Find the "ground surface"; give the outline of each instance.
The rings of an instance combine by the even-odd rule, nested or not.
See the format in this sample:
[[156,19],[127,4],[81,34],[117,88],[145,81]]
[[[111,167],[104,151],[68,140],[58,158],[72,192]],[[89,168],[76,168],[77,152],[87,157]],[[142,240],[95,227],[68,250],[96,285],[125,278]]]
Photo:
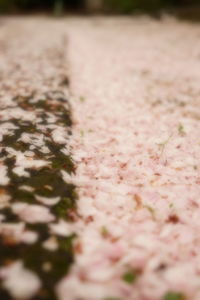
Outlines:
[[[75,183],[78,196],[78,216],[74,216],[74,224],[61,220],[55,234],[68,235],[76,231],[77,237],[73,245],[75,260],[68,275],[62,277],[57,287],[57,295],[64,300],[102,300],[106,299],[125,300],[180,300],[185,299],[200,300],[200,254],[199,222],[200,206],[199,140],[200,120],[199,102],[200,86],[199,72],[200,66],[200,28],[196,25],[182,23],[168,18],[158,22],[147,18],[130,19],[122,18],[93,18],[89,19],[70,19],[65,21],[37,20],[7,20],[1,25],[5,33],[2,37],[3,42],[14,27],[26,42],[29,35],[34,37],[30,43],[24,43],[21,51],[27,55],[21,65],[29,67],[22,72],[18,72],[20,79],[24,74],[30,88],[34,84],[36,90],[44,86],[51,90],[53,84],[59,91],[57,80],[60,76],[60,68],[69,75],[70,83],[70,100],[73,117],[72,137],[63,145],[71,152],[76,168],[76,175],[71,175],[59,169],[66,183]],[[65,48],[61,54],[55,56],[62,57],[62,63],[56,63],[56,68],[51,69],[54,60],[50,57],[45,66],[38,63],[41,53],[46,54],[54,42],[55,49]],[[15,292],[9,271],[5,267],[2,273],[4,288]],[[6,82],[13,69],[6,51],[1,63],[8,59],[4,67],[3,82]],[[14,41],[11,57],[18,57],[20,49],[16,47],[19,39],[16,34],[10,39]],[[33,57],[38,68],[32,68],[28,57],[34,49],[39,49],[40,56]],[[49,81],[44,83],[32,81],[39,69],[41,78],[47,77]],[[42,27],[43,36],[38,40],[35,30]],[[14,78],[10,86],[16,86],[20,80]],[[35,294],[41,284],[35,279]],[[20,214],[19,204],[14,212]],[[5,88],[4,95],[10,90]],[[45,41],[45,50],[41,47]],[[8,185],[4,177],[3,184]],[[28,34],[25,29],[28,23]],[[44,72],[50,67],[50,72]]]

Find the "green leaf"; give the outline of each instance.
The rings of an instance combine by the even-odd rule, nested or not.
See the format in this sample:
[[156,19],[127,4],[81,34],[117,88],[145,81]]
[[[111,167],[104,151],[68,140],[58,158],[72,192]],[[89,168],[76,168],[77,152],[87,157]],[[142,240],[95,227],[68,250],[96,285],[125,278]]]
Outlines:
[[143,206],[149,211],[153,218],[154,216],[155,218],[155,211],[151,206],[147,205]]
[[79,98],[81,102],[85,102],[86,98],[83,96],[82,96]]
[[102,226],[101,229],[101,235],[104,237],[108,237],[109,236],[109,232],[107,228],[105,227],[107,226]]
[[164,299],[162,300],[184,300],[185,298],[183,294],[179,292],[168,292],[164,297]]
[[186,134],[184,128],[182,124],[179,124],[178,130],[180,135],[183,136]]
[[122,278],[125,282],[129,284],[133,284],[136,280],[137,279],[137,275],[134,270],[131,270],[125,273],[124,274]]

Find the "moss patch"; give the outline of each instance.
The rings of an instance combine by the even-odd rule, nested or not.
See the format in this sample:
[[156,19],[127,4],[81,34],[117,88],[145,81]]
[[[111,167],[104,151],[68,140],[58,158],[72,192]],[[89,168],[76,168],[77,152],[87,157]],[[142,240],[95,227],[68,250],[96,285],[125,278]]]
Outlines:
[[[33,96],[25,97],[20,96],[15,98],[16,108],[20,108],[24,110],[24,114],[31,111],[35,116],[33,120],[27,121],[23,121],[15,117],[11,118],[9,122],[16,126],[12,133],[5,135],[1,144],[2,150],[0,154],[0,158],[3,164],[7,166],[10,182],[7,186],[3,187],[11,199],[8,206],[0,209],[0,212],[4,217],[3,223],[10,223],[17,224],[22,221],[19,216],[12,212],[12,203],[24,203],[41,205],[37,200],[35,195],[39,195],[48,198],[59,197],[60,201],[55,205],[49,208],[50,212],[54,215],[55,220],[52,224],[57,222],[61,219],[72,222],[71,213],[76,211],[76,203],[77,197],[74,185],[66,183],[63,179],[61,173],[62,169],[70,174],[75,172],[75,168],[72,160],[70,156],[63,154],[62,150],[65,145],[55,143],[51,134],[52,128],[58,125],[63,127],[70,135],[72,122],[70,115],[70,109],[67,101],[62,93],[58,92],[45,94],[43,99],[35,102]],[[55,288],[56,284],[66,275],[73,261],[73,246],[74,234],[64,237],[52,233],[49,226],[50,224],[37,223],[31,224],[26,222],[24,230],[30,230],[37,233],[38,238],[36,242],[32,244],[21,243],[11,240],[9,236],[0,236],[0,266],[4,266],[18,260],[22,260],[25,267],[36,273],[42,282],[42,287],[38,293],[31,299],[38,300],[47,299],[52,300],[56,299]],[[26,168],[25,170],[30,175],[27,177],[18,175],[13,172],[13,168],[16,167],[16,159],[15,155],[9,155],[8,147],[25,155],[25,151],[31,151],[35,154],[29,159],[42,160],[48,162],[48,166],[37,168]],[[20,140],[23,133],[43,136],[43,145],[49,149],[49,152],[43,153],[40,145],[31,142],[25,142]],[[55,240],[57,247],[53,251],[46,248],[43,243],[52,238]],[[0,299],[12,299],[7,291],[0,286]],[[0,125],[6,121],[2,120]]]

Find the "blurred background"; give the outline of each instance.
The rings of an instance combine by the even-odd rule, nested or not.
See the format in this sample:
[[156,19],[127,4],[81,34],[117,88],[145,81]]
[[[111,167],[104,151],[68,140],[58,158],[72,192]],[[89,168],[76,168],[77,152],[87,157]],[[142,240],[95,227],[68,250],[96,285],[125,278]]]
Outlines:
[[86,13],[123,14],[129,14],[144,13],[156,14],[161,12],[166,11],[170,13],[174,13],[181,17],[186,17],[196,19],[200,19],[200,0],[0,0],[0,14],[7,14],[38,13],[40,12],[60,16],[67,13],[71,13],[82,14]]

